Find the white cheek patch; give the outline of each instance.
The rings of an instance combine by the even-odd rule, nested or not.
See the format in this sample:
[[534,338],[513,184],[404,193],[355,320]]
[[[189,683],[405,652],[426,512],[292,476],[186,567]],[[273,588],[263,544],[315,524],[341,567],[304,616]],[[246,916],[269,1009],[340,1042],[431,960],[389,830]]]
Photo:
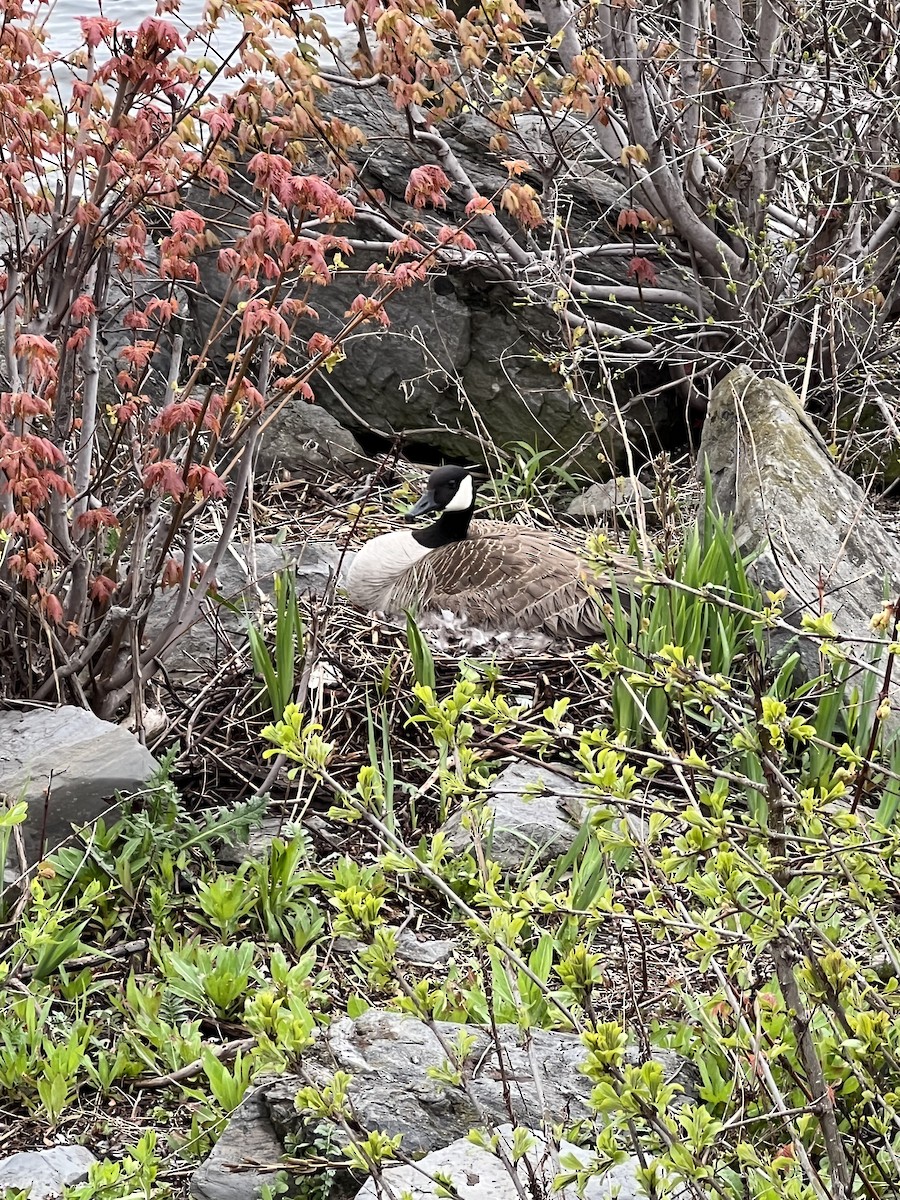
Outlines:
[[474,497],[472,477],[468,474],[463,477],[456,493],[450,502],[446,506],[444,511],[452,512],[457,511],[464,511],[468,509],[472,506]]

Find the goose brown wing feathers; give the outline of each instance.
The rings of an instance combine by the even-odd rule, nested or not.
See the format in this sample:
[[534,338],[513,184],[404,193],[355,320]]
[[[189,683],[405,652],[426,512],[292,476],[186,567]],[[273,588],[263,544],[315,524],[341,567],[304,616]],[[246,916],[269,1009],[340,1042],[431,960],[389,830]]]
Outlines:
[[473,523],[469,538],[437,548],[415,565],[398,589],[398,607],[418,607],[421,612],[448,609],[464,614],[474,626],[538,629],[556,638],[593,638],[604,632],[597,601],[610,590],[610,578],[591,573],[575,554],[540,531],[519,529],[511,536],[510,525],[490,522]]

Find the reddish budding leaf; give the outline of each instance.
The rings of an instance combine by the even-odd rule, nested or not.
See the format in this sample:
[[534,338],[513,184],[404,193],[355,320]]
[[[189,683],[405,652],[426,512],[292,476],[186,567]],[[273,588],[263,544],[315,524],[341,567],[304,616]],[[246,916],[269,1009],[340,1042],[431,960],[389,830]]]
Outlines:
[[92,316],[96,310],[93,300],[89,295],[83,294],[76,298],[70,309],[70,315],[73,321],[80,321],[87,317]]
[[427,277],[427,268],[420,262],[400,263],[393,272],[393,281],[396,287],[402,290],[416,283],[424,281]]
[[493,215],[496,211],[492,202],[485,197],[479,195],[474,197],[467,203],[465,211],[467,215],[483,214],[484,215]]
[[168,558],[164,565],[161,577],[161,584],[164,589],[179,585],[183,576],[183,564],[172,558]]
[[78,329],[66,340],[66,349],[76,352],[80,351],[88,340],[90,336],[90,329],[86,325]]
[[117,587],[116,581],[108,576],[104,575],[97,575],[91,583],[90,590],[91,599],[103,606],[107,605],[116,591]]
[[451,226],[442,226],[438,232],[438,242],[442,245],[448,245],[465,250],[472,250],[476,249],[476,244],[472,238],[466,232]]
[[63,609],[57,596],[50,592],[42,590],[40,597],[40,608],[47,620],[54,624],[61,624],[64,619]]
[[415,239],[409,236],[406,236],[391,243],[388,249],[388,254],[393,258],[399,257],[405,255],[417,255],[423,253],[423,246]]
[[643,257],[633,257],[630,261],[627,274],[635,279],[639,286],[654,286],[658,283],[658,278],[655,270],[651,262],[647,259]]
[[155,490],[176,499],[180,498],[185,493],[185,484],[181,469],[173,460],[163,460],[146,467],[143,478],[144,486],[148,491]]
[[89,18],[83,16],[78,18],[86,45],[90,49],[94,49],[111,36],[119,22],[98,16]]
[[362,315],[366,320],[375,319],[385,327],[389,327],[390,321],[381,303],[374,299],[359,294],[353,301],[345,314],[346,318],[356,315]]
[[446,207],[446,193],[451,186],[450,181],[441,168],[433,165],[424,165],[411,171],[405,194],[406,201],[418,208],[423,208],[427,204],[442,208]]
[[78,534],[87,531],[94,531],[104,528],[115,528],[119,526],[119,520],[109,508],[103,507],[89,510],[76,516],[73,524],[74,532]]
[[638,230],[640,226],[640,219],[636,210],[632,209],[623,209],[620,213],[617,222],[617,231],[622,232],[628,230]]
[[155,433],[160,432],[164,434],[168,434],[180,427],[194,428],[202,410],[202,405],[199,399],[191,398],[174,402],[163,407],[157,416],[151,424],[151,430]]
[[118,356],[122,361],[139,370],[144,370],[155,348],[155,342],[148,340],[138,340],[132,345],[121,348]]
[[187,476],[187,487],[196,495],[204,499],[225,497],[226,492],[225,485],[212,468],[199,464],[195,464],[189,468]]

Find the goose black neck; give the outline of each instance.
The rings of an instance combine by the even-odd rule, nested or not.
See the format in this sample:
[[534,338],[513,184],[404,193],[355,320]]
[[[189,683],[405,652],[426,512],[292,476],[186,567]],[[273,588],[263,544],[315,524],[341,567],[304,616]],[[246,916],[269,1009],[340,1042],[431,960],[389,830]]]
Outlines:
[[462,511],[444,511],[437,521],[423,529],[415,531],[412,536],[421,546],[432,549],[463,540],[467,537],[470,523],[474,512],[474,499],[472,506]]

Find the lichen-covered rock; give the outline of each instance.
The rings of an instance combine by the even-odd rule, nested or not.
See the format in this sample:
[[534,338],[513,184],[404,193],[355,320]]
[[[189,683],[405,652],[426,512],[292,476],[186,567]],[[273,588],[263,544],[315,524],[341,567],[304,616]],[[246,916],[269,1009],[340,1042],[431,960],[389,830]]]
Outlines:
[[[404,1153],[415,1156],[427,1153],[467,1134],[471,1127],[490,1123],[498,1127],[510,1119],[504,1077],[515,1080],[511,1101],[516,1123],[540,1129],[543,1119],[576,1121],[588,1118],[592,1083],[581,1070],[587,1051],[578,1035],[538,1030],[529,1031],[526,1038],[515,1026],[498,1027],[500,1062],[490,1029],[439,1022],[434,1024],[445,1044],[454,1045],[463,1028],[475,1041],[466,1058],[468,1088],[464,1090],[430,1076],[428,1070],[440,1068],[447,1056],[444,1047],[426,1023],[400,1014],[370,1010],[354,1020],[346,1018],[335,1021],[304,1058],[304,1073],[320,1087],[339,1068],[353,1075],[349,1093],[356,1119],[363,1130],[379,1129],[391,1135],[402,1133]],[[299,1119],[292,1106],[297,1089],[276,1084],[268,1091],[269,1109],[276,1126],[297,1127]],[[654,1051],[653,1058],[662,1064],[666,1077],[679,1084],[687,1096],[695,1094],[696,1082],[692,1066],[672,1051]],[[639,1054],[631,1049],[626,1055],[628,1062],[637,1063]]]
[[190,1193],[197,1200],[256,1200],[265,1185],[271,1184],[284,1153],[284,1147],[268,1116],[263,1087],[251,1092],[232,1114],[225,1128],[209,1155],[191,1178]]
[[[871,652],[865,645],[852,646],[854,638],[862,643],[875,637],[869,621],[882,611],[885,599],[900,595],[900,548],[878,519],[862,488],[835,465],[826,445],[791,389],[776,380],[758,378],[748,367],[733,370],[713,392],[701,443],[700,464],[709,468],[715,500],[724,513],[733,515],[736,540],[744,552],[758,552],[750,572],[763,590],[787,590],[785,617],[799,627],[803,615],[831,612],[837,629],[863,659]],[[818,671],[817,647],[805,642],[804,665],[809,671]]]

